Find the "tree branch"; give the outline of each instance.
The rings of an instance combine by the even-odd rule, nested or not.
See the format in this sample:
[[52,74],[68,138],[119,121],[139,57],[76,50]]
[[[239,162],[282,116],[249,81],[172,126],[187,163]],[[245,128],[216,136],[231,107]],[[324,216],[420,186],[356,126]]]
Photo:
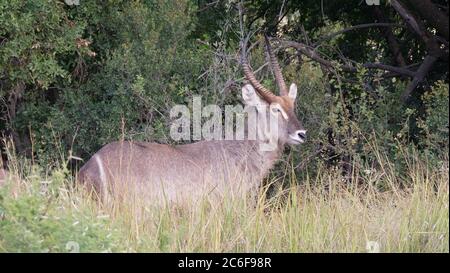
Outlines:
[[[393,60],[394,60],[396,64],[402,67],[406,66],[406,62],[403,56],[398,42],[393,32],[391,27],[387,27],[384,32],[384,36],[385,36],[389,47],[392,52],[393,56]],[[388,20],[379,7],[374,7],[374,14],[378,21],[385,23],[388,23]]]
[[423,62],[418,69],[413,79],[408,85],[404,91],[401,96],[402,102],[406,102],[409,97],[414,90],[417,86],[417,85],[421,83],[433,65],[438,59],[436,56],[431,55],[427,55],[424,60]]
[[320,44],[325,41],[333,38],[346,32],[352,31],[358,29],[368,28],[375,27],[394,27],[392,26],[402,27],[402,25],[395,24],[391,23],[369,23],[365,24],[362,24],[349,27],[336,32],[330,34],[319,38],[314,44],[316,45]]
[[435,55],[433,56],[439,57],[443,54],[433,34],[429,33],[429,32],[420,20],[417,20],[413,14],[408,10],[397,0],[391,0],[391,4],[397,12],[408,24],[412,29],[424,42],[430,54]]
[[[290,41],[281,41],[281,47],[286,48],[291,47],[297,49],[301,53],[313,60],[325,66],[330,67],[334,67],[334,64],[332,62],[325,59],[321,56],[314,50],[306,45],[298,42]],[[408,69],[379,63],[364,63],[360,66],[370,69],[378,69],[393,72],[410,77],[415,77],[415,72]],[[357,72],[357,67],[350,65],[346,64],[339,67],[344,71],[349,72]]]
[[449,20],[448,15],[444,14],[438,7],[429,0],[408,0],[412,5],[420,14],[420,15],[424,17],[431,26],[437,29],[440,34],[448,41],[449,39]]
[[416,19],[412,13],[408,10],[397,0],[391,0],[391,4],[394,8],[399,14],[411,27],[416,34],[423,40],[427,48],[428,54],[418,69],[412,81],[408,85],[404,91],[401,96],[402,101],[406,102],[409,97],[418,85],[420,83],[424,80],[425,77],[432,68],[435,62],[445,54],[440,48],[435,36],[428,31],[421,21]]

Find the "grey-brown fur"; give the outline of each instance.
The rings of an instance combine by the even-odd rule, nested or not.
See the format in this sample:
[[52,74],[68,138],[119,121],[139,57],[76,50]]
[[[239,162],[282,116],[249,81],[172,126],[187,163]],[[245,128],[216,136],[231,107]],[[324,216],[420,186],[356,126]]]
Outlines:
[[[175,201],[180,198],[196,198],[207,194],[212,195],[220,194],[231,189],[247,192],[256,190],[263,178],[279,157],[280,149],[267,152],[260,152],[257,141],[204,141],[186,145],[172,146],[153,143],[123,141],[107,144],[88,161],[80,170],[78,179],[89,188],[94,190],[104,198],[110,194],[116,195],[119,188],[121,192],[139,189],[142,194],[158,201],[166,200]],[[101,178],[98,161],[95,157],[99,157],[103,165],[103,170],[107,184]]]

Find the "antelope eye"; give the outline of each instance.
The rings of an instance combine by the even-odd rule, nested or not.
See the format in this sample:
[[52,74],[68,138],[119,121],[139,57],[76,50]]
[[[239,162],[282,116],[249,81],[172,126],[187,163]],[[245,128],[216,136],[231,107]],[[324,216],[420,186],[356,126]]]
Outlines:
[[276,112],[281,113],[281,110],[278,108],[273,108],[273,112],[275,113]]

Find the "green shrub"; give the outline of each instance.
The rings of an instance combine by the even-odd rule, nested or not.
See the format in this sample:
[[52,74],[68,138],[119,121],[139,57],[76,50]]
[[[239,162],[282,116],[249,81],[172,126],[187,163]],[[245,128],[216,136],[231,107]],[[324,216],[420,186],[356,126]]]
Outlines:
[[[101,211],[95,210],[95,204],[90,204],[89,200],[74,199],[70,193],[70,188],[65,185],[68,172],[60,169],[43,181],[38,172],[31,173],[26,182],[11,192],[8,187],[0,187],[0,251],[19,252],[114,252],[127,250],[127,245],[118,241],[120,234],[118,230],[111,225],[106,216],[101,215]],[[18,182],[14,180],[11,185]],[[10,193],[15,191],[15,195]]]
[[424,135],[421,141],[425,146],[439,152],[444,150],[448,150],[449,144],[449,88],[448,84],[442,81],[438,81],[431,90],[423,95],[423,100],[426,114],[424,118],[419,118],[419,127],[424,131]]

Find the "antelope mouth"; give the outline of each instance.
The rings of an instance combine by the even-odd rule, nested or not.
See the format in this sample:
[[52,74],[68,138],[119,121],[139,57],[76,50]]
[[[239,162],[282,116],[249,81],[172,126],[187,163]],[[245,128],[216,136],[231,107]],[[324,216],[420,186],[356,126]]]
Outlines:
[[298,130],[295,134],[289,134],[289,139],[291,144],[300,144],[305,142],[306,140],[306,131],[302,130]]
[[305,142],[306,140],[305,138],[301,138],[297,136],[289,135],[289,143],[292,144],[300,144]]

